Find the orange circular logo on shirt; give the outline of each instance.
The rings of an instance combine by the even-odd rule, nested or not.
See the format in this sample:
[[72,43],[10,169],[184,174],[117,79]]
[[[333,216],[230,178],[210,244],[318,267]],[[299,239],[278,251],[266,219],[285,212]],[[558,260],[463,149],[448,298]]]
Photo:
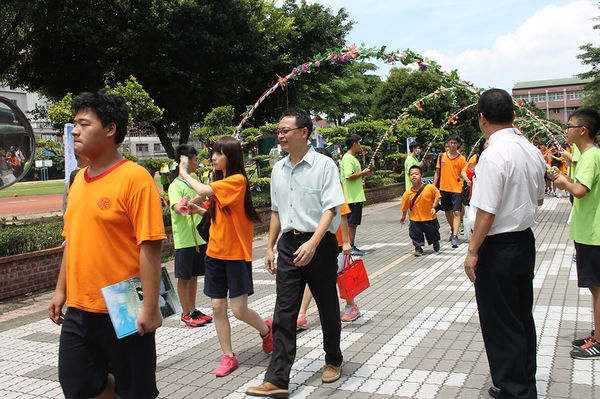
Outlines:
[[104,198],[99,199],[98,204],[98,208],[101,210],[109,210],[112,204],[110,199],[106,197],[102,197]]

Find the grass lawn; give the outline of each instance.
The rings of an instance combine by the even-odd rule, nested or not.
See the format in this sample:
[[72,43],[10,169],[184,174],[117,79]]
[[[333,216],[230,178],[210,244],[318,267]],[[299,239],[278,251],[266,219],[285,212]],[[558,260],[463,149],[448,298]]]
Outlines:
[[[39,195],[63,194],[65,186],[64,180],[51,180],[53,181],[23,182],[17,183],[5,189],[0,189],[0,198],[13,197],[16,192],[19,197]],[[154,179],[158,188],[162,189],[162,185],[160,183],[160,175],[157,173]]]

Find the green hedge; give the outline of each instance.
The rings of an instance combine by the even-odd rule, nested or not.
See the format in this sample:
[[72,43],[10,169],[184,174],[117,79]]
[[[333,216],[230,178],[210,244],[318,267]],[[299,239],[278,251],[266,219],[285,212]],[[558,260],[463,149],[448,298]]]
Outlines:
[[63,220],[60,219],[49,223],[38,224],[23,226],[3,226],[0,230],[0,257],[3,257],[52,248],[60,246],[64,239],[61,235],[63,227]]

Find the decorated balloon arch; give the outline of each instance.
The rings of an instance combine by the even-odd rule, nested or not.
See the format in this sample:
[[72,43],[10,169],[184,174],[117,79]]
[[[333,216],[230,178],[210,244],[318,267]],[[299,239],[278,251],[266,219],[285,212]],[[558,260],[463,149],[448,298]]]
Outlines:
[[[253,105],[249,105],[240,122],[235,129],[234,135],[239,139],[241,131],[244,125],[263,101],[278,89],[284,87],[305,74],[313,72],[322,65],[326,63],[343,63],[353,61],[362,61],[374,59],[380,60],[387,64],[394,65],[398,62],[405,66],[414,64],[422,71],[428,71],[441,77],[442,87],[418,99],[408,106],[393,122],[379,141],[368,165],[370,168],[386,138],[391,134],[398,123],[406,123],[410,113],[415,111],[422,111],[429,101],[435,100],[439,97],[451,92],[462,91],[467,93],[472,103],[451,113],[445,123],[439,129],[423,154],[422,161],[426,157],[432,145],[440,134],[449,126],[456,124],[461,113],[472,107],[477,105],[478,97],[485,89],[475,87],[459,78],[457,71],[446,72],[436,62],[415,53],[408,49],[404,51],[387,51],[385,46],[380,48],[369,48],[353,45],[342,49],[328,50],[323,54],[318,54],[311,60],[299,65],[283,77],[278,75],[277,82],[263,93]],[[552,131],[564,136],[563,128],[552,122],[548,121],[544,122],[521,102],[514,101],[514,105],[525,111],[527,118],[518,118],[515,122],[515,126],[533,126],[535,131],[545,133],[554,143],[561,152],[562,147]]]

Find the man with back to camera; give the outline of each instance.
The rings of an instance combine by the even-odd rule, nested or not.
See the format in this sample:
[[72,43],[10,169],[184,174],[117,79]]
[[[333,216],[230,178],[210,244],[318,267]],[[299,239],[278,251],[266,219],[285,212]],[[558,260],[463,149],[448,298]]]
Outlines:
[[535,240],[531,227],[535,225],[535,218],[538,207],[542,205],[544,193],[545,162],[539,151],[512,127],[515,113],[511,96],[505,90],[489,89],[482,94],[478,103],[479,125],[489,142],[489,146],[482,154],[476,169],[473,186],[473,193],[470,204],[476,215],[473,231],[464,265],[466,274],[474,284],[482,333],[489,363],[493,384],[489,391],[492,396],[499,398],[536,398],[536,334],[533,313],[533,282],[535,263]]
[[[297,320],[305,287],[307,283],[316,301],[322,326],[325,361],[322,382],[330,383],[340,379],[343,359],[340,346],[341,326],[339,303],[337,291],[337,264],[338,246],[335,234],[341,221],[340,208],[345,202],[338,170],[332,159],[321,155],[306,144],[313,126],[310,116],[304,111],[292,109],[285,111],[279,122],[278,136],[282,149],[290,154],[274,166],[271,179],[272,211],[265,263],[267,270],[272,274],[276,274],[276,285],[277,295],[274,314],[273,331],[273,354],[261,386],[248,388],[246,394],[253,396],[272,397],[287,397],[290,371],[296,355]],[[275,266],[273,249],[280,231],[284,231],[277,244],[278,258]]]
[[[54,295],[49,306],[49,316],[57,324],[62,324],[59,348],[59,380],[66,398],[154,398],[159,394],[156,385],[156,355],[154,331],[163,324],[159,308],[159,293],[161,277],[161,257],[162,241],[166,239],[160,198],[154,180],[144,168],[121,157],[117,149],[127,133],[128,107],[121,95],[109,94],[104,89],[97,92],[85,92],[74,98],[74,151],[89,160],[89,166],[76,175],[69,192],[69,199],[64,218],[65,223],[63,233],[67,241]],[[109,316],[100,289],[133,277],[140,275],[143,289],[143,306],[137,318],[138,333],[118,339]],[[66,300],[68,307],[66,314],[61,311]]]

